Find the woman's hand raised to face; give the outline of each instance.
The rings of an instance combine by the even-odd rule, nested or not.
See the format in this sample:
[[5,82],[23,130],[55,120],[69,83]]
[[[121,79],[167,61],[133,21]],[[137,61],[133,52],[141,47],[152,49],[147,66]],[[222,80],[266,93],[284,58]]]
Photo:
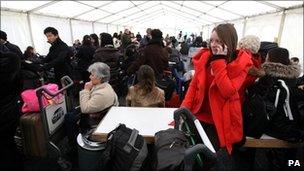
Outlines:
[[86,82],[84,88],[84,89],[88,90],[91,90],[93,86],[92,82],[90,81],[91,82]]
[[228,49],[226,45],[222,46],[223,45],[217,45],[216,50],[217,50],[215,55],[227,55],[228,51]]

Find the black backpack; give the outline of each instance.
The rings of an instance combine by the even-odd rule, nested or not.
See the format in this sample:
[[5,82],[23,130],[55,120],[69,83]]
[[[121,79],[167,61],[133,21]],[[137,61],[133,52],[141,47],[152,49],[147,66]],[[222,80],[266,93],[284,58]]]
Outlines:
[[148,154],[148,150],[146,142],[142,136],[138,134],[138,130],[134,129],[127,128],[124,124],[120,124],[120,125],[108,134],[105,151],[103,153],[101,157],[99,166],[100,170],[111,171],[128,171],[130,170],[135,171],[140,170],[145,167],[146,159]]
[[190,146],[189,145],[188,140],[186,136],[183,132],[176,129],[169,129],[161,131],[160,131],[155,134],[154,161],[154,170],[163,171],[180,171],[184,170],[184,158],[186,149]]
[[[243,115],[244,135],[252,137],[259,138],[267,131],[267,127],[272,120],[276,116],[278,104],[283,104],[284,111],[289,120],[293,120],[293,118],[290,107],[289,102],[289,90],[284,81],[283,80],[279,80],[269,88],[265,93],[261,93],[255,89],[247,89],[246,93],[246,97],[243,106]],[[284,99],[283,103],[280,99]],[[270,99],[274,95],[276,96]],[[275,92],[275,94],[272,93]]]

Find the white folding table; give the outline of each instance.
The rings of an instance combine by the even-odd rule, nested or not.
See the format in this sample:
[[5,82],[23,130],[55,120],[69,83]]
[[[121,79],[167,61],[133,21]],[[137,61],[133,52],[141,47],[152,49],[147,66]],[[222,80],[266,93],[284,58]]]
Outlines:
[[121,123],[125,124],[128,127],[132,129],[134,128],[138,130],[141,135],[145,138],[147,142],[151,143],[154,142],[154,134],[159,131],[175,127],[171,123],[174,121],[173,116],[174,112],[177,108],[152,108],[138,107],[112,107],[106,115],[99,124],[95,131],[93,132],[92,137],[95,141],[105,141],[107,137],[107,134],[117,127]]

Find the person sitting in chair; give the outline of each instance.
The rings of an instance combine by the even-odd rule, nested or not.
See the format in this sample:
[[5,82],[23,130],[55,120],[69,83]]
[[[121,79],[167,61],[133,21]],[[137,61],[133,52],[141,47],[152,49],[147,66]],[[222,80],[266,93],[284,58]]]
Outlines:
[[97,62],[89,66],[88,71],[91,73],[89,82],[85,83],[84,89],[79,93],[80,101],[80,105],[81,113],[88,114],[91,116],[95,117],[96,113],[100,112],[114,105],[114,106],[118,106],[119,102],[118,103],[118,98],[115,92],[111,86],[108,82],[110,79],[110,67],[106,64],[101,62]]
[[153,69],[150,66],[146,65],[142,65],[139,70],[137,74],[138,80],[139,82],[134,86],[130,86],[128,94],[126,98],[126,106],[147,107],[164,107],[165,101],[164,91],[157,87],[156,88],[155,82],[155,78]]
[[[113,106],[119,106],[118,98],[115,92],[111,86],[108,82],[110,78],[110,69],[108,65],[101,62],[97,62],[89,66],[88,71],[91,75],[90,76],[90,81],[85,83],[84,89],[79,93],[80,107],[80,112],[75,110],[65,115],[65,119],[69,141],[71,147],[75,147],[76,143],[76,138],[79,132],[79,128],[82,133],[89,131],[93,126],[97,125],[107,111]],[[77,124],[79,120],[79,125]]]

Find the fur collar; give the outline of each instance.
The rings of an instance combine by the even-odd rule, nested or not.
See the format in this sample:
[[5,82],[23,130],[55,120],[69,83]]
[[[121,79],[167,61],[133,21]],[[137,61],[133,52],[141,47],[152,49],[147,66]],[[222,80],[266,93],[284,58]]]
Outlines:
[[275,77],[283,78],[287,78],[291,79],[298,78],[301,73],[301,66],[299,65],[285,65],[280,63],[266,62],[262,65],[262,67],[267,75],[269,75]]

